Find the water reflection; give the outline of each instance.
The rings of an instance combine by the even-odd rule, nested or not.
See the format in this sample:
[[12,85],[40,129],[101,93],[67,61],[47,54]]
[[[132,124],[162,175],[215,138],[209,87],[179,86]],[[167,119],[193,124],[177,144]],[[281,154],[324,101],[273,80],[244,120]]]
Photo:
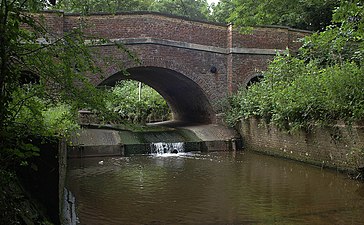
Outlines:
[[[364,218],[364,207],[363,184],[349,179],[341,174],[294,162],[256,154],[243,152],[237,153],[183,154],[171,157],[136,156],[121,158],[114,158],[71,160],[69,166],[67,186],[75,194],[78,214],[81,224],[240,224],[361,224]],[[99,160],[103,160],[103,165],[98,164]]]

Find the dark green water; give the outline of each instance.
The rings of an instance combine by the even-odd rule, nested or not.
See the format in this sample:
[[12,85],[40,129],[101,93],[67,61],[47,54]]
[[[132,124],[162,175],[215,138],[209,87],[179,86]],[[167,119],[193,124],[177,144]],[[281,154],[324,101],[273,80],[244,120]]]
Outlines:
[[342,174],[295,162],[247,152],[229,153],[191,154],[165,157],[147,156],[135,156],[123,158],[91,158],[79,160],[70,160],[69,164],[67,184],[68,188],[76,197],[77,214],[81,225],[135,224],[293,224],[364,224],[364,183],[351,180],[346,176]]

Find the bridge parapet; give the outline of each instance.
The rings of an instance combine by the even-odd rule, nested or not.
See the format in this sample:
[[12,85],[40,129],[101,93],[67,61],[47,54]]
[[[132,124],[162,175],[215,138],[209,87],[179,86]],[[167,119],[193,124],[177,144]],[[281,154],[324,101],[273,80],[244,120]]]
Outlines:
[[167,16],[159,13],[141,12],[133,12],[135,13],[105,14],[95,14],[84,17],[77,15],[69,14],[65,14],[65,32],[75,27],[78,27],[82,22],[86,23],[84,30],[85,33],[96,37],[101,37],[109,39],[126,38],[154,38],[206,45],[225,48],[227,47],[226,36],[227,29],[225,25],[213,23],[201,22],[183,19],[179,17],[171,16]]

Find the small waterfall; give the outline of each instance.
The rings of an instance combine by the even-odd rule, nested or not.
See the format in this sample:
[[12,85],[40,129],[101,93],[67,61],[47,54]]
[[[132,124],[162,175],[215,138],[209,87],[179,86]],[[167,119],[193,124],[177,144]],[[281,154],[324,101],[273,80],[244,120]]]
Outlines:
[[168,154],[179,153],[184,152],[184,144],[183,142],[171,143],[160,142],[156,143],[151,143],[150,145],[151,149],[151,153],[154,154],[160,155],[163,154]]

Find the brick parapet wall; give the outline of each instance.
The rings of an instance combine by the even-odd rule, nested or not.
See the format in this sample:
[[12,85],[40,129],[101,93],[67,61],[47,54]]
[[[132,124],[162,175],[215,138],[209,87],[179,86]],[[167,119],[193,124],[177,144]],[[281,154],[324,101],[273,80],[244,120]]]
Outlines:
[[272,125],[268,125],[259,119],[252,118],[245,120],[241,120],[239,127],[240,134],[242,135],[244,144],[247,149],[296,160],[309,163],[323,167],[335,168],[342,170],[354,170],[364,167],[364,127],[358,126],[349,127],[343,126],[336,126],[332,128],[325,128],[315,127],[312,131],[308,132],[301,131],[293,134],[281,131]]
[[52,11],[47,11],[49,12],[44,12],[40,14],[33,14],[42,25],[50,34],[56,38],[63,37],[64,33],[64,15],[62,12]]
[[288,48],[296,52],[301,45],[301,38],[313,32],[303,30],[293,29],[288,27],[280,26],[261,26],[259,27],[253,27],[251,31],[243,32],[239,32],[239,29],[235,28],[232,32],[232,48],[246,48],[269,49],[284,50]]
[[106,14],[93,14],[88,16],[84,16],[69,14],[64,14],[64,29],[66,32],[76,27],[82,26],[84,32],[88,35],[96,37],[101,37],[109,39],[128,38],[138,38],[145,37],[177,41],[224,48],[246,48],[269,49],[276,49],[283,50],[290,47],[296,50],[299,46],[297,38],[306,35],[306,31],[295,30],[287,27],[270,26],[262,27],[256,27],[250,32],[246,34],[239,32],[239,29],[232,29],[232,25],[228,25],[191,20],[185,18],[157,13],[136,12],[132,13]]
[[68,31],[74,27],[78,27],[84,21],[84,32],[89,35],[97,37],[101,37],[109,39],[126,38],[135,38],[146,37],[177,41],[226,48],[226,33],[227,28],[226,26],[188,20],[156,14],[120,14],[112,15],[97,14],[93,15],[80,17],[76,15],[65,15],[65,30]]
[[248,34],[241,33],[237,30],[234,30],[233,35],[233,47],[248,48],[271,49],[285,49],[289,45],[288,40],[288,28],[281,28],[259,27],[255,27],[252,31],[247,33]]

